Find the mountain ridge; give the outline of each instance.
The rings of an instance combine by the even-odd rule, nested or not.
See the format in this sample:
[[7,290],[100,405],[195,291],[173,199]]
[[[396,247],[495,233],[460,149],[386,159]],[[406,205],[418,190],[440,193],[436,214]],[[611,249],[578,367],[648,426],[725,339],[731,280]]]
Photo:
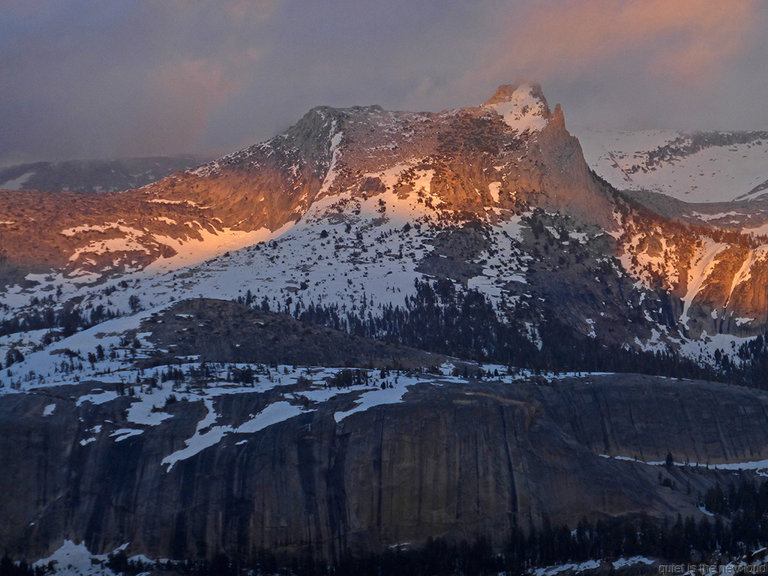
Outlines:
[[[530,193],[541,194],[544,206],[568,204],[570,194],[580,195],[582,188],[594,192],[585,167],[577,161],[581,153],[575,140],[568,140],[561,114],[550,115],[544,100],[548,124],[540,129],[543,147],[532,147],[530,160],[524,151],[511,182],[500,183],[491,193],[487,173],[496,172],[487,157],[491,150],[482,146],[499,149],[495,140],[505,131],[492,114],[488,119],[485,106],[460,112],[451,111],[441,114],[389,113],[378,107],[339,109],[320,107],[311,110],[291,130],[265,143],[252,146],[192,171],[173,176],[139,190],[120,194],[111,201],[95,196],[82,197],[80,213],[92,222],[78,222],[96,229],[113,224],[105,221],[122,204],[150,212],[161,235],[179,239],[198,238],[200,232],[275,230],[300,217],[312,203],[317,195],[351,186],[376,191],[376,172],[404,162],[423,172],[437,171],[435,182],[426,182],[430,189],[433,185],[445,209],[460,213],[459,218],[484,217],[485,207],[496,204],[516,208]],[[2,212],[7,215],[0,232],[9,238],[4,244],[11,245],[15,235],[14,256],[23,250],[21,245],[58,244],[35,231],[36,243],[29,242],[22,227],[33,219],[15,210],[23,198],[4,192]],[[361,182],[343,170],[344,152],[360,144],[372,131],[375,140],[364,145],[376,151],[376,159],[355,157],[349,163],[372,174]],[[149,237],[149,258],[140,254],[141,250],[126,250],[140,267],[163,253]],[[65,268],[66,251],[52,247],[42,264]],[[527,147],[528,130],[520,134],[512,127],[512,141],[502,143],[509,148]],[[55,225],[61,214],[53,196],[46,196],[54,207],[43,210],[42,218]],[[602,211],[583,207],[587,200],[567,206],[587,219]],[[552,172],[542,174],[539,168],[548,154],[553,155]],[[178,219],[193,223],[188,228],[170,229],[165,224]],[[413,162],[423,152],[432,151],[433,166],[428,162]],[[136,217],[134,228],[146,230],[151,221]],[[350,134],[345,137],[336,123],[350,123]],[[341,157],[341,165],[332,167],[334,152]],[[611,220],[604,212],[600,217],[602,225]],[[78,228],[65,221],[62,230]],[[473,187],[477,192],[477,198],[465,192]],[[476,161],[482,167],[466,170]],[[122,234],[131,245],[131,233]],[[576,153],[576,164],[567,162]],[[101,207],[107,216],[97,216]],[[67,235],[76,240],[79,232]],[[371,122],[380,126],[379,135]],[[458,115],[461,122],[450,123]],[[430,125],[426,130],[420,124]]]
[[761,384],[760,368],[768,354],[761,333],[768,323],[768,246],[763,238],[698,220],[665,217],[591,172],[559,106],[551,112],[539,86],[507,85],[483,105],[434,113],[392,112],[379,107],[313,108],[289,130],[271,139],[135,190],[106,194],[0,192],[0,427],[0,453],[14,474],[0,479],[1,547],[42,558],[72,538],[100,555],[122,548],[151,558],[210,559],[219,554],[252,565],[264,550],[325,563],[446,537],[450,542],[486,537],[495,552],[517,535],[545,533],[549,526],[603,520],[663,522],[670,513],[706,521],[700,495],[737,475],[749,482],[765,469],[766,392],[705,379]]
[[[534,328],[549,314],[568,319],[568,326],[583,336],[597,336],[637,349],[693,349],[712,355],[711,335],[729,333],[741,337],[761,333],[768,324],[768,299],[756,283],[767,266],[760,243],[746,236],[724,236],[704,220],[682,225],[651,212],[637,212],[633,198],[616,191],[589,171],[578,140],[567,131],[561,107],[551,112],[538,85],[505,85],[483,105],[435,113],[389,112],[380,107],[314,108],[290,129],[272,139],[138,189],[115,194],[66,196],[37,193],[38,208],[29,211],[21,192],[0,193],[2,253],[6,292],[46,301],[65,284],[66,294],[50,304],[55,308],[71,297],[92,308],[101,297],[87,291],[101,284],[118,291],[110,298],[122,313],[128,312],[128,286],[140,286],[154,305],[168,300],[165,274],[182,268],[233,250],[249,247],[237,262],[258,261],[272,273],[272,285],[256,282],[274,307],[286,291],[352,305],[355,297],[330,280],[336,270],[313,276],[325,263],[298,255],[307,249],[332,260],[344,252],[364,293],[369,271],[408,295],[421,275],[447,278],[484,292],[506,319],[523,318]],[[293,246],[282,257],[304,271],[283,270],[253,253],[258,243],[283,238],[276,246]],[[619,318],[634,317],[639,305],[642,313],[624,337],[611,326]],[[232,275],[237,297],[248,288],[244,269]],[[377,246],[392,264],[373,261],[367,251]],[[377,306],[402,303],[402,298],[380,293]],[[556,292],[547,278],[555,278],[575,291]],[[478,244],[470,251],[459,248],[462,237]],[[470,233],[476,221],[485,232]],[[536,328],[526,329],[535,341]],[[416,247],[404,253],[403,243]]]

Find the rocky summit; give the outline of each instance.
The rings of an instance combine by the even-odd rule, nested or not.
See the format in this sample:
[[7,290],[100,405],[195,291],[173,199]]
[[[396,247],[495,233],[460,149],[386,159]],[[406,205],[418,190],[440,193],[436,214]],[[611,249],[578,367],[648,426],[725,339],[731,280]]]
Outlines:
[[[378,106],[312,109],[292,127],[270,140],[135,189],[106,193],[0,190],[0,457],[10,472],[0,478],[0,547],[17,558],[42,559],[75,542],[99,556],[117,552],[153,559],[211,559],[221,554],[252,566],[267,554],[329,562],[445,543],[480,540],[495,552],[558,527],[615,526],[623,535],[685,517],[698,525],[710,518],[704,495],[757,477],[768,456],[763,368],[766,364],[768,240],[757,228],[737,227],[654,191],[621,190],[590,169],[559,105],[552,111],[537,84],[504,85],[483,105],[440,112],[392,112]],[[739,210],[752,209],[755,226],[762,206],[740,199]]]

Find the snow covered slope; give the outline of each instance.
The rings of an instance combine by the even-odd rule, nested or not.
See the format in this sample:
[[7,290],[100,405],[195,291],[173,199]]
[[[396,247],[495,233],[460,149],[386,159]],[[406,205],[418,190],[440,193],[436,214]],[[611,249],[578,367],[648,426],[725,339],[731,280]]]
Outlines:
[[[5,286],[0,289],[0,360],[5,359],[0,377],[7,388],[18,389],[72,378],[62,367],[62,357],[93,353],[101,340],[120,348],[120,337],[179,300],[201,297],[243,301],[289,314],[336,314],[342,327],[365,323],[377,337],[393,338],[402,320],[391,320],[416,301],[424,285],[439,289],[442,308],[457,307],[456,315],[503,324],[509,332],[477,338],[470,353],[477,359],[500,358],[501,342],[510,342],[504,360],[542,352],[572,338],[633,350],[684,350],[701,337],[711,354],[713,337],[726,332],[733,338],[754,336],[768,324],[768,297],[760,288],[768,267],[764,242],[685,228],[656,216],[640,214],[617,193],[592,177],[577,142],[566,130],[562,109],[551,112],[537,85],[503,86],[484,105],[438,113],[389,112],[378,107],[314,108],[284,134],[139,190],[111,196],[40,196],[41,208],[31,212],[16,193],[0,195],[0,237],[3,241]],[[474,310],[465,302],[448,301],[457,294],[476,301]],[[390,325],[374,328],[388,314]]]
[[581,130],[576,134],[580,141],[587,161],[593,170],[619,190],[651,190],[689,203],[718,202],[758,198],[768,187],[768,132],[708,132],[687,134],[673,131],[629,131]]

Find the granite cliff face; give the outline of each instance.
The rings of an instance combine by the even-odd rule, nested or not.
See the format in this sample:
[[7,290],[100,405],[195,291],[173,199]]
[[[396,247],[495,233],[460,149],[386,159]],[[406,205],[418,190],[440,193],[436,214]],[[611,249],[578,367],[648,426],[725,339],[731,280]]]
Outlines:
[[[457,541],[483,535],[500,547],[514,525],[524,529],[547,522],[576,524],[582,517],[700,515],[697,497],[717,481],[727,481],[734,473],[703,468],[707,465],[767,459],[768,396],[761,392],[698,382],[678,382],[643,376],[615,375],[508,383],[498,380],[464,381],[429,375],[410,387],[401,401],[346,415],[359,391],[343,391],[332,399],[256,431],[246,432],[241,423],[281,401],[274,391],[249,391],[173,402],[157,409],[163,422],[139,426],[125,419],[137,397],[121,396],[101,404],[88,387],[55,388],[32,394],[4,396],[0,399],[1,455],[7,473],[1,477],[0,542],[9,552],[43,556],[57,548],[63,538],[84,541],[92,552],[109,552],[130,541],[128,552],[175,558],[210,557],[219,552],[247,561],[266,548],[283,555],[334,559],[346,552],[380,551],[405,541],[415,546],[436,535]],[[192,445],[184,440],[203,433],[207,425],[211,435],[225,425],[233,428],[216,443],[175,460],[167,456]],[[311,396],[306,382],[290,388],[296,402]],[[679,464],[671,467],[643,463],[662,462],[670,452]]]

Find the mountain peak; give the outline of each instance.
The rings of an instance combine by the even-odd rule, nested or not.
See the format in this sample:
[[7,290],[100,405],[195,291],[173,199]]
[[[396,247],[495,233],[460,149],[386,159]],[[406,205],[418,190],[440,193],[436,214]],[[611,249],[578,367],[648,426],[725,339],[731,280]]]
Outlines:
[[545,101],[540,84],[529,82],[519,82],[512,84],[504,84],[499,86],[496,91],[483,105],[488,105],[497,104],[501,102],[512,101],[519,99],[521,95],[526,96],[530,94],[535,98]]
[[521,132],[526,130],[537,131],[542,129],[546,126],[551,114],[549,107],[539,84],[532,83],[500,85],[493,96],[482,105],[486,108],[491,108],[501,115],[506,123],[511,127]]

